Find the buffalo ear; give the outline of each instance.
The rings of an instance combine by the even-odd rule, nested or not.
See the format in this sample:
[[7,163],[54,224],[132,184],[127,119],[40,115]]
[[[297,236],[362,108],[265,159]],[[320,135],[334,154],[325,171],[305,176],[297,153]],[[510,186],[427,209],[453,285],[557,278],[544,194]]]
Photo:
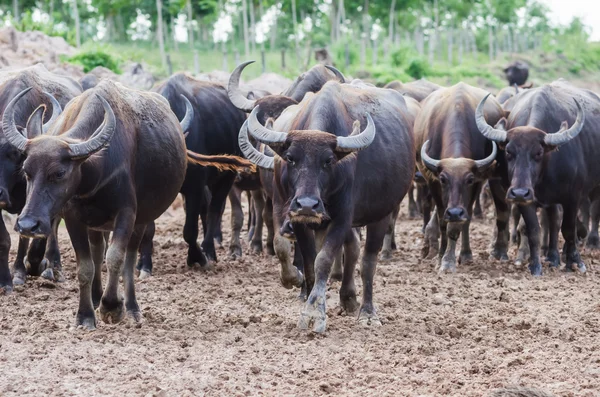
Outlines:
[[27,137],[28,139],[32,139],[43,134],[43,120],[46,108],[46,105],[41,105],[37,108],[36,108],[29,118],[26,125]]
[[252,91],[249,91],[246,97],[247,97],[248,100],[254,100],[258,99],[256,94]]
[[272,130],[273,130],[274,122],[275,121],[274,118],[270,117],[269,117],[266,122],[265,124],[265,128]]
[[494,129],[498,129],[504,131],[506,131],[507,121],[506,117],[502,117],[496,124],[494,127]]

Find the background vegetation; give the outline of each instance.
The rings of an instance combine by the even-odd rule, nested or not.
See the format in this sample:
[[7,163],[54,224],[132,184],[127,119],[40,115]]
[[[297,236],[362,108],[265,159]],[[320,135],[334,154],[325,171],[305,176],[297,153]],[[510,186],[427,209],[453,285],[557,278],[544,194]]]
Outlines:
[[[85,70],[101,65],[119,73],[119,63],[131,60],[146,63],[156,75],[165,76],[169,71],[186,70],[193,72],[232,69],[240,60],[253,59],[264,62],[264,70],[294,76],[314,64],[314,49],[326,47],[334,63],[347,74],[372,80],[382,84],[394,79],[407,80],[424,77],[447,85],[462,80],[482,85],[499,87],[503,85],[501,69],[509,61],[515,59],[525,60],[532,65],[534,79],[545,81],[560,77],[587,79],[600,73],[600,43],[589,43],[589,29],[576,18],[567,26],[552,26],[548,9],[536,0],[209,0],[2,0],[0,4],[0,19],[20,30],[40,30],[47,34],[62,36],[72,44],[81,48],[81,53],[68,61],[83,65]],[[248,69],[248,77],[259,75],[263,68],[256,66]]]

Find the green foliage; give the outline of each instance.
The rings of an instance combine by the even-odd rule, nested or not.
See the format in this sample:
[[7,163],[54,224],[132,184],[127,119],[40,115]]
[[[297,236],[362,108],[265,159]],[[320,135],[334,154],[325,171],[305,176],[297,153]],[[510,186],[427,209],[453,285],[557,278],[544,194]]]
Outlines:
[[111,55],[105,52],[101,51],[89,51],[87,52],[82,52],[68,59],[68,62],[76,64],[82,65],[85,73],[86,73],[98,66],[104,67],[116,73],[122,73],[119,69],[119,62]]
[[[332,51],[332,55],[335,65],[345,65],[346,59],[346,43],[339,43],[334,45]],[[357,64],[359,61],[359,52],[355,45],[352,45],[352,43],[348,43],[347,47],[348,49],[348,56],[350,65]]]
[[408,75],[415,79],[420,79],[427,76],[429,73],[429,64],[422,58],[414,58],[409,61],[408,65],[405,71]]

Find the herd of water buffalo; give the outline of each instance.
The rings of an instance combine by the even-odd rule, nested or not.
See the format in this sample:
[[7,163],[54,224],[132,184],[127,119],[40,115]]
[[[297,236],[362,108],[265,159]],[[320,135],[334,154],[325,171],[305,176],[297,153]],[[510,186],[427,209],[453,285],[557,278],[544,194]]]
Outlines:
[[[62,280],[60,255],[56,235],[59,222],[64,220],[77,258],[80,295],[76,323],[88,329],[96,328],[96,310],[104,322],[118,322],[126,316],[139,322],[142,316],[135,296],[134,267],[142,278],[151,276],[154,222],[181,192],[186,214],[183,236],[188,246],[187,265],[203,267],[216,260],[215,239],[221,238],[221,220],[228,196],[232,206],[232,236],[229,255],[241,257],[242,191],[249,193],[252,252],[263,252],[263,223],[267,228],[266,253],[279,257],[283,287],[300,287],[306,301],[298,325],[321,333],[326,330],[326,291],[329,278],[341,279],[340,306],[348,314],[358,312],[358,320],[363,324],[379,325],[373,299],[373,281],[378,255],[389,257],[395,248],[394,228],[401,201],[408,195],[410,215],[423,214],[423,257],[440,257],[439,271],[456,271],[456,263],[470,263],[469,226],[483,196],[492,197],[496,212],[496,230],[491,255],[498,260],[508,260],[512,205],[513,237],[520,245],[518,261],[528,261],[531,274],[541,276],[543,254],[551,267],[559,267],[558,232],[560,227],[565,241],[562,253],[567,270],[586,271],[577,246],[585,238],[589,247],[600,247],[598,236],[600,171],[600,97],[588,90],[577,88],[562,80],[538,87],[524,86],[528,72],[519,63],[504,70],[511,85],[493,97],[482,89],[462,83],[447,88],[422,80],[409,83],[392,82],[382,89],[359,80],[349,81],[334,67],[317,65],[297,78],[281,95],[257,90],[246,92],[240,86],[241,74],[251,61],[235,68],[226,87],[178,73],[148,92],[130,89],[106,79],[92,85],[50,73],[41,65],[0,73],[0,106],[3,132],[0,136],[0,208],[18,215],[15,226],[20,238],[12,276],[9,267],[10,236],[2,219],[0,230],[0,288],[9,291],[30,275]],[[360,274],[363,286],[362,303],[358,303],[354,277],[360,251],[361,227],[366,227]],[[108,272],[106,286],[102,286],[101,265],[106,260]],[[198,220],[202,221],[204,239],[198,246]],[[119,277],[123,277],[124,300],[119,291]],[[458,261],[455,246],[462,232]]]

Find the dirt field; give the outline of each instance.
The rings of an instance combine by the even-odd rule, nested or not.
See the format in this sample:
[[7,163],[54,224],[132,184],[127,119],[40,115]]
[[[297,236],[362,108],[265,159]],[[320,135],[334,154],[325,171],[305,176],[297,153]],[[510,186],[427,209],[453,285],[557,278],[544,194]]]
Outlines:
[[[438,277],[431,262],[418,259],[421,244],[420,221],[399,220],[396,231],[400,248],[391,262],[379,264],[375,281],[375,299],[383,327],[363,328],[352,318],[338,315],[338,283],[331,285],[328,297],[328,332],[322,337],[295,328],[302,305],[297,290],[286,290],[278,283],[278,264],[274,258],[245,255],[241,261],[228,261],[225,249],[219,250],[220,260],[214,271],[187,270],[185,265],[186,245],[182,239],[183,211],[179,209],[163,215],[158,224],[155,251],[155,277],[137,284],[138,297],[145,319],[140,329],[127,323],[112,325],[100,323],[96,332],[87,332],[73,327],[78,296],[74,256],[64,228],[60,233],[66,282],[59,286],[32,279],[9,296],[0,296],[0,396],[109,396],[166,396],[303,395],[487,396],[495,389],[515,384],[539,388],[558,396],[600,396],[600,290],[597,270],[598,254],[583,252],[589,271],[586,276],[549,271],[540,279],[532,279],[525,269],[488,260],[488,246],[492,232],[491,221],[475,223],[472,234],[475,265],[460,266],[457,274]],[[17,243],[13,235],[13,254]]]

